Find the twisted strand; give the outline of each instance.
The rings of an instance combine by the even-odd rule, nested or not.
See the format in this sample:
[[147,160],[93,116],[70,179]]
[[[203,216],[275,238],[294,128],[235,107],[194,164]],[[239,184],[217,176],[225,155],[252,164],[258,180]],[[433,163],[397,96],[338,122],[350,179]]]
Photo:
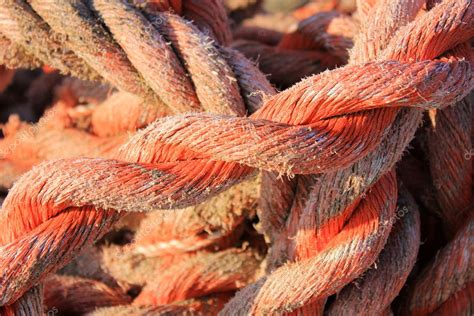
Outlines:
[[462,224],[464,220],[464,215],[472,202],[473,172],[472,163],[469,158],[469,154],[472,147],[471,138],[472,123],[470,118],[472,115],[472,107],[470,99],[466,98],[454,106],[438,111],[437,111],[433,128],[428,134],[428,143],[431,175],[435,184],[436,196],[437,200],[440,205],[441,214],[446,231],[452,235]]
[[21,298],[11,305],[5,306],[0,307],[0,311],[2,315],[9,316],[20,316],[41,315],[43,312],[43,286],[35,286],[26,292]]
[[[391,225],[389,220],[395,212],[396,185],[393,172],[383,177],[372,189],[365,200],[362,200],[343,230],[328,243],[327,247],[316,256],[293,263],[289,263],[242,290],[226,305],[220,314],[227,315],[232,311],[241,314],[261,314],[290,311],[309,303],[328,296],[335,293],[351,280],[361,273],[360,268],[373,263],[385,243],[389,231],[381,227]],[[360,254],[357,249],[371,249]]]
[[[303,224],[309,220],[307,219],[315,216],[309,212],[314,209],[318,209],[321,214],[319,218],[331,218],[337,214],[341,214],[347,205],[349,205],[361,194],[365,191],[368,186],[390,168],[399,158],[408,141],[412,138],[421,117],[421,113],[416,110],[409,110],[412,114],[404,113],[400,113],[397,119],[380,146],[365,158],[345,170],[341,170],[333,174],[327,174],[323,175],[318,183],[326,185],[318,185],[314,190],[314,199],[310,199],[318,204],[307,208],[308,215],[302,217],[301,221]],[[331,192],[332,188],[343,188],[343,194],[337,192]]]
[[[176,111],[196,111],[200,109],[200,105],[190,79],[186,75],[185,71],[182,67],[178,58],[159,31],[142,15],[138,11],[134,11],[130,5],[113,1],[94,1],[94,7],[100,14],[114,38],[124,51],[132,64],[142,75],[145,80],[150,84],[150,88],[167,104],[172,104]],[[163,15],[161,23],[169,17]]]
[[64,37],[64,44],[65,44],[103,77],[114,85],[125,90],[145,97],[152,98],[152,93],[143,80],[133,67],[125,54],[115,42],[112,37],[101,23],[97,23],[94,14],[86,4],[79,0],[71,1],[41,0],[37,0],[29,2],[33,9],[55,30]]
[[105,306],[109,306],[124,305],[130,303],[130,298],[119,290],[110,288],[104,284],[100,282],[88,279],[84,279],[76,277],[54,275],[46,278],[44,282],[44,296],[45,306],[52,311],[60,311],[63,313],[71,313],[86,314],[93,311],[98,308]]
[[[11,38],[23,46],[33,48],[32,53],[48,57],[51,51],[58,52],[54,60],[68,60],[67,52],[73,51],[102,77],[120,89],[134,93],[159,106],[165,104],[175,111],[198,111],[204,109],[219,113],[243,115],[247,112],[244,101],[248,101],[245,95],[254,94],[255,90],[248,90],[248,81],[239,86],[239,78],[245,78],[247,74],[237,73],[241,70],[255,72],[247,61],[243,68],[235,64],[229,65],[229,55],[235,56],[235,52],[229,52],[184,19],[175,14],[158,11],[170,9],[168,5],[147,7],[142,12],[123,1],[113,1],[99,0],[86,3],[79,0],[72,1],[38,0],[32,1],[28,4],[19,0],[13,0],[4,7],[6,12],[18,8],[14,17],[4,14],[5,28],[11,31]],[[220,1],[212,1],[210,7],[186,2],[183,6],[177,3],[173,7],[195,21],[201,30],[210,30],[221,45],[227,45],[230,39],[230,31],[224,10]],[[59,70],[78,72],[90,79],[98,79],[72,65],[58,65]],[[265,93],[273,90],[260,74],[253,80],[262,79],[257,85]],[[43,49],[39,42],[51,38],[56,40]],[[213,22],[206,22],[210,13],[218,13],[218,19]],[[35,39],[30,46],[24,38],[25,34]],[[66,46],[69,50],[53,50],[57,46]],[[44,30],[38,34],[31,34],[35,29]],[[249,109],[254,111],[254,104],[249,104]]]
[[214,0],[210,0],[205,2],[201,1],[183,1],[183,15],[194,23],[204,33],[209,35],[213,38],[220,44],[227,47],[231,42],[232,36],[224,5],[222,1]]
[[377,58],[379,54],[387,45],[391,35],[395,31],[412,21],[418,13],[425,1],[394,1],[384,0],[378,2],[372,7],[371,18],[362,20],[362,23],[366,23],[364,28],[364,32],[359,33],[351,53],[351,62],[356,63]]
[[[320,177],[316,185],[312,190],[309,205],[306,209],[300,221],[302,225],[301,231],[306,232],[312,232],[314,229],[315,216],[319,227],[329,219],[344,214],[347,205],[353,202],[360,194],[364,192],[369,185],[398,160],[403,150],[408,142],[413,136],[421,117],[420,111],[410,109],[411,115],[408,115],[408,111],[402,111],[399,115],[388,134],[380,146],[373,152],[350,168],[333,173],[328,173]],[[314,245],[315,241],[310,241],[309,236],[295,244],[303,244]],[[430,12],[432,14],[445,14],[442,10]],[[342,188],[341,192],[332,188]],[[317,216],[314,215],[314,210],[318,210]],[[309,235],[316,235],[319,229],[315,233]],[[470,5],[468,2],[463,4]],[[428,18],[424,21],[428,22]],[[306,244],[304,240],[308,241]]]
[[[302,216],[300,221],[305,227],[312,226],[307,224],[314,223],[314,217],[313,210],[318,210],[318,214],[317,218],[318,224],[324,223],[329,219],[338,216],[343,213],[347,205],[351,204],[357,197],[365,191],[367,187],[377,179],[380,175],[389,170],[399,158],[406,145],[411,139],[418,124],[421,117],[421,112],[417,111],[412,116],[402,112],[384,140],[375,151],[349,168],[338,171],[334,173],[327,173],[321,176],[316,186],[312,191],[311,201],[305,211],[306,215]],[[342,194],[332,188],[342,188]],[[302,231],[313,231],[314,228],[309,228]],[[407,119],[400,119],[405,116]]]
[[[395,205],[393,198],[396,188],[393,174],[380,176],[392,166],[413,134],[421,113],[419,109],[399,111],[399,107],[440,108],[461,100],[472,88],[471,64],[457,51],[443,59],[433,60],[473,37],[472,4],[467,1],[446,1],[401,29],[390,42],[385,50],[377,53],[381,60],[349,66],[305,80],[300,84],[268,100],[263,107],[248,118],[202,114],[192,114],[167,118],[157,122],[138,134],[124,147],[118,158],[126,160],[85,159],[63,160],[45,163],[34,169],[17,182],[5,201],[0,223],[6,232],[1,238],[0,252],[6,259],[1,264],[2,270],[0,304],[11,304],[49,272],[64,264],[82,247],[93,242],[120,216],[116,211],[132,211],[192,205],[248,177],[258,168],[286,173],[326,173],[316,179],[329,179],[323,188],[318,180],[308,197],[309,205],[322,204],[318,212],[331,215],[315,218],[314,207],[303,208],[300,216],[293,216],[299,222],[298,233],[307,226],[316,233],[335,218],[339,228],[331,232],[324,250],[302,255],[302,260],[285,265],[238,294],[223,311],[238,310],[260,312],[291,311],[307,303],[317,304],[358,276],[375,261],[389,234],[380,230],[393,212]],[[328,198],[314,198],[340,180],[347,192],[329,202]],[[114,60],[124,60],[121,71],[135,73],[112,40],[109,47]],[[67,6],[68,13],[78,10],[88,18],[93,15],[85,5]],[[427,34],[430,45],[413,48],[413,39]],[[326,259],[340,258],[339,251],[348,253],[348,260],[336,260],[332,266],[325,266]],[[358,87],[348,81],[359,80],[364,71],[368,71],[368,81]],[[359,202],[357,196],[380,178],[366,197]],[[294,248],[297,254],[309,236],[301,235]],[[281,280],[286,278],[295,292],[279,287]],[[44,16],[47,12],[42,2],[32,6]],[[354,251],[356,244],[372,251],[360,255]],[[86,35],[92,43],[98,39],[97,34],[89,30]],[[321,280],[314,280],[315,273],[328,269]],[[387,68],[392,71],[399,70],[400,76],[386,76]],[[374,81],[385,88],[381,91],[371,89]],[[439,31],[434,21],[447,26]],[[350,144],[350,150],[344,152],[344,145]],[[343,227],[341,219],[350,219]],[[409,86],[400,90],[398,83]],[[343,212],[339,219],[333,215]],[[309,280],[309,287],[301,287]],[[337,275],[340,266],[342,273]]]
[[457,233],[451,242],[442,249],[434,259],[422,272],[416,280],[412,288],[407,302],[406,311],[408,315],[427,315],[433,312],[453,295],[474,281],[474,261],[472,257],[474,230],[474,222],[471,215],[467,223]]
[[70,73],[81,78],[98,79],[98,75],[78,58],[72,50],[65,49],[61,43],[62,39],[60,35],[51,30],[49,26],[37,15],[25,1],[9,0],[2,0],[0,7],[0,27],[3,33],[8,39],[14,43],[18,43],[27,53],[37,57],[44,63],[52,66],[67,74]]
[[395,216],[397,220],[388,238],[387,244],[380,254],[374,267],[365,273],[361,280],[356,280],[338,293],[335,301],[329,306],[328,315],[341,315],[345,314],[364,315],[368,313],[381,314],[388,308],[393,300],[398,294],[405,283],[415,263],[420,242],[420,221],[417,207],[413,199],[406,190],[400,191],[399,202]]

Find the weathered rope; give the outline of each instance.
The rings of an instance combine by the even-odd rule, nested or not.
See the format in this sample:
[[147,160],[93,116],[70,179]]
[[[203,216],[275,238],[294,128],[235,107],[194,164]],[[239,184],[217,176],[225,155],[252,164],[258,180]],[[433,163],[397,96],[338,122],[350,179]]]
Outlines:
[[[396,185],[393,172],[380,180],[372,189],[371,193],[361,203],[354,212],[344,229],[327,243],[325,248],[317,255],[286,265],[273,271],[270,275],[262,278],[254,284],[240,291],[226,306],[221,314],[228,314],[235,310],[239,314],[260,314],[290,311],[316,300],[322,299],[336,292],[353,279],[362,273],[377,257],[385,243],[389,230],[384,231],[382,223],[391,223],[387,220],[394,216],[395,208]],[[362,255],[350,249],[371,249]]]
[[[413,134],[421,116],[412,110],[412,116],[405,114],[407,119],[401,119],[395,122],[393,132],[389,132],[390,135],[380,148],[363,160],[347,170],[321,176],[316,183],[308,199],[307,207],[303,209],[302,213],[306,212],[308,216],[301,216],[300,223],[301,226],[293,226],[293,231],[306,232],[310,233],[308,237],[304,237],[307,241],[302,240],[294,243],[304,245],[317,245],[317,241],[320,237],[319,229],[314,230],[317,224],[323,232],[321,224],[327,222],[331,223],[330,218],[338,216],[339,213],[344,214],[342,211],[354,198],[366,190],[366,186],[371,183],[369,179],[376,179],[379,172],[385,168],[383,164],[374,163],[380,161],[385,162],[388,166],[393,165],[398,158],[406,143],[409,139],[404,138]],[[317,217],[327,219],[322,222],[319,218],[314,226],[314,217],[313,213],[316,209]],[[269,209],[267,211],[277,216],[286,217],[285,212],[278,214],[274,214],[275,210]],[[322,233],[321,237],[327,240],[327,233]],[[336,188],[342,188],[342,194],[338,194]],[[298,201],[306,201],[300,197],[294,199]],[[294,240],[294,238],[290,232],[290,240]],[[401,144],[395,143],[398,138]],[[442,14],[441,7],[439,7],[439,13]],[[360,179],[366,179],[364,184]],[[340,212],[334,212],[335,207]],[[407,29],[412,28],[408,24]],[[403,134],[398,131],[405,131]],[[403,34],[402,29],[399,33]],[[342,219],[338,221],[341,223]],[[277,245],[276,248],[281,247]]]
[[56,275],[47,277],[44,282],[44,305],[52,307],[51,314],[55,311],[63,313],[74,313],[85,314],[93,312],[96,308],[120,305],[125,305],[130,303],[130,297],[121,292],[111,288],[101,282],[77,277],[63,276]]
[[380,254],[375,267],[366,272],[360,280],[356,280],[338,293],[337,298],[329,307],[328,311],[328,315],[340,315],[345,313],[349,313],[355,315],[364,315],[368,313],[373,313],[382,314],[390,305],[393,300],[398,294],[405,283],[415,263],[420,241],[420,230],[419,216],[416,204],[413,199],[406,190],[400,192],[398,205],[394,220],[398,219],[391,231],[384,249]]
[[472,190],[473,184],[473,168],[472,163],[469,158],[473,146],[471,138],[472,122],[472,97],[465,99],[454,106],[436,112],[434,125],[430,130],[428,134],[428,145],[430,161],[430,167],[436,193],[436,197],[440,207],[441,215],[446,232],[450,235],[453,235],[463,223],[473,200],[473,194]]
[[412,315],[428,315],[442,307],[442,304],[448,301],[450,297],[461,291],[466,287],[471,287],[474,279],[474,261],[472,253],[474,235],[473,231],[474,227],[474,223],[471,212],[466,224],[458,231],[456,235],[450,243],[440,251],[433,261],[424,269],[415,282],[410,294],[406,309],[407,314]]
[[[327,297],[341,290],[350,298],[351,288],[345,286],[366,271],[379,256],[381,260],[404,247],[411,253],[400,272],[402,281],[411,269],[416,251],[418,221],[415,209],[399,221],[389,238],[396,205],[397,187],[393,166],[413,136],[424,109],[443,109],[461,100],[473,89],[472,54],[466,47],[474,35],[474,4],[468,0],[447,0],[423,14],[418,13],[425,1],[410,1],[410,6],[401,7],[408,1],[379,1],[372,6],[369,0],[361,13],[372,17],[354,40],[354,47],[349,55],[350,65],[311,77],[274,96],[274,90],[248,60],[232,50],[207,42],[198,29],[176,14],[159,12],[149,6],[144,12],[122,1],[34,1],[29,5],[21,1],[8,2],[0,12],[9,21],[7,39],[22,47],[34,37],[23,16],[29,16],[43,34],[34,40],[45,39],[57,32],[70,50],[51,56],[34,50],[26,52],[49,64],[48,57],[72,73],[67,61],[74,63],[80,58],[95,72],[121,89],[133,92],[148,100],[164,103],[175,111],[210,111],[218,114],[190,113],[162,118],[132,136],[111,158],[76,158],[44,162],[27,173],[16,182],[4,202],[0,222],[3,232],[0,238],[0,272],[0,305],[16,305],[37,300],[27,293],[49,273],[66,264],[81,249],[99,238],[126,212],[145,211],[194,205],[254,174],[257,169],[272,171],[265,181],[284,202],[268,203],[263,210],[262,223],[272,242],[268,274],[242,290],[225,306],[222,313],[322,312]],[[220,35],[218,24],[208,24],[209,14],[197,7],[187,7],[201,29],[208,28],[222,45],[228,44],[228,35]],[[470,230],[463,229],[446,249],[461,253]],[[465,296],[464,287],[453,288],[433,307],[421,307],[422,311],[432,312],[453,295]],[[239,288],[229,284],[250,273],[240,271],[229,275],[229,280],[213,286],[223,290]],[[384,312],[402,285],[397,283],[375,309]],[[472,264],[467,257],[466,270],[456,270],[469,292]],[[198,271],[197,288],[205,295],[211,273]],[[404,245],[396,246],[398,230],[413,232]],[[185,297],[177,296],[170,299],[151,297],[150,301],[166,304]],[[299,175],[279,185],[276,174]],[[367,282],[377,282],[377,276],[367,273]],[[186,6],[172,6],[178,13],[186,11]],[[96,134],[112,136],[113,128]],[[335,309],[347,299],[342,299],[330,307]],[[117,16],[131,22],[124,26]],[[377,34],[380,28],[391,32]],[[185,291],[196,291],[191,284]],[[388,238],[388,247],[380,256]],[[422,37],[423,45],[416,43]]]
[[[44,62],[66,72],[79,73],[89,79],[97,79],[97,76],[89,75],[75,64],[87,65],[102,77],[122,89],[139,95],[158,104],[164,103],[176,111],[190,110],[195,111],[205,109],[223,113],[245,114],[244,101],[252,110],[253,100],[259,96],[250,96],[254,90],[247,90],[248,86],[260,85],[258,72],[253,73],[253,81],[244,81],[252,67],[235,52],[227,51],[200,32],[196,27],[177,15],[164,12],[152,11],[140,12],[128,4],[112,1],[94,1],[89,6],[79,1],[32,1],[28,4],[22,1],[4,0],[1,11],[3,27],[9,34],[4,34],[9,40],[28,48]],[[201,29],[210,30],[222,44],[227,44],[230,36],[224,9],[219,1],[211,1],[208,6],[204,6],[185,1],[184,12],[197,21]],[[205,21],[215,21],[208,25],[204,23],[204,17],[209,15],[209,11],[217,13],[218,19],[210,19]],[[264,93],[272,90],[268,87],[258,86]],[[140,44],[141,50],[133,49],[135,44]],[[96,15],[100,15],[102,21],[97,23]],[[169,10],[168,6],[154,9]],[[58,45],[67,47],[67,49],[57,49]],[[125,19],[128,23],[122,23],[119,19]],[[239,88],[244,91],[240,97]],[[102,23],[108,25],[106,30]]]

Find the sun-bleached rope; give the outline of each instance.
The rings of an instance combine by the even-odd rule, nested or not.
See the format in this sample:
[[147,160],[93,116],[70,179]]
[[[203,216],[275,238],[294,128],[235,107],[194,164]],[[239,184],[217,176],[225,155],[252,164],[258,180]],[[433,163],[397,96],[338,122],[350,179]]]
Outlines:
[[[352,172],[353,179],[368,169],[368,181],[332,202],[333,207],[323,206],[334,214],[321,217],[313,228],[319,229],[338,216],[349,221],[328,235],[326,248],[322,250],[311,249],[300,255],[301,261],[285,265],[239,293],[225,309],[260,312],[273,311],[291,311],[307,303],[323,300],[343,287],[373,263],[388,237],[388,231],[379,232],[395,210],[396,183],[392,172],[382,177],[393,165],[412,136],[411,131],[402,128],[416,126],[421,109],[446,107],[461,100],[473,87],[471,64],[459,50],[447,51],[471,39],[474,33],[473,18],[474,10],[470,1],[446,1],[404,27],[402,17],[399,23],[400,29],[378,54],[378,59],[364,64],[357,63],[310,78],[267,100],[262,107],[249,117],[203,114],[188,114],[161,119],[135,135],[122,149],[116,160],[88,159],[59,160],[42,164],[17,181],[5,201],[0,224],[5,230],[0,251],[6,259],[2,263],[0,304],[11,304],[49,272],[64,264],[82,247],[96,239],[119,217],[116,211],[152,210],[195,204],[253,174],[256,168],[290,174],[307,174],[324,173],[319,180],[328,179],[332,185],[347,179],[345,172]],[[334,260],[335,265],[325,266],[326,259],[337,257],[338,251],[347,252],[351,263],[335,281],[328,276],[344,262]],[[299,223],[297,234],[309,223],[314,224],[314,214],[304,208],[301,215],[292,215]],[[330,270],[321,282],[310,278],[321,266]],[[374,249],[362,255],[350,250],[356,243]],[[298,291],[292,292],[277,286],[286,278]],[[323,193],[323,189],[312,191],[311,203],[324,203],[324,199],[313,197]],[[426,45],[414,47],[413,40],[427,35]],[[366,199],[358,200],[357,196],[371,186]],[[304,242],[307,236],[300,235],[295,248],[297,254],[300,241]],[[331,186],[321,181],[316,184],[327,190]],[[361,227],[355,233],[354,245],[352,227]],[[37,8],[32,0],[33,9],[41,11],[40,3]],[[401,111],[400,107],[416,108]],[[310,279],[310,286],[302,287]],[[36,257],[34,261],[23,258]],[[444,22],[446,27],[437,29]]]
[[[346,208],[354,199],[366,190],[367,186],[380,176],[388,166],[393,165],[397,161],[406,145],[413,135],[421,117],[419,112],[410,109],[411,115],[402,112],[404,119],[399,115],[386,139],[378,149],[362,160],[346,170],[325,174],[319,178],[309,196],[307,205],[300,219],[299,231],[303,232],[301,241],[294,241],[289,244],[316,245],[321,230],[321,237],[327,238],[327,233],[324,233],[326,222],[331,223],[331,219],[347,213]],[[440,6],[436,14],[444,14]],[[413,25],[407,25],[407,29],[413,29]],[[432,33],[441,32],[438,28]],[[294,200],[302,201],[300,196]],[[400,34],[407,34],[400,30]],[[274,210],[266,210],[271,212]],[[283,217],[287,216],[283,213]],[[317,215],[314,215],[315,210]]]
[[[96,1],[86,4],[81,1],[22,1],[4,0],[1,11],[3,29],[9,34],[2,34],[10,40],[31,50],[31,54],[36,55],[44,62],[67,73],[79,73],[89,79],[98,79],[75,66],[87,65],[96,73],[119,88],[139,95],[160,106],[165,105],[176,111],[199,111],[204,109],[222,113],[242,115],[254,106],[254,100],[262,96],[252,95],[253,90],[246,90],[250,86],[258,86],[263,93],[272,92],[272,87],[262,85],[262,75],[257,71],[252,72],[253,80],[244,81],[252,66],[244,59],[235,56],[239,53],[220,47],[229,42],[230,32],[224,9],[220,1],[210,1],[206,7],[186,0],[183,5],[157,6],[142,10],[120,1]],[[179,8],[210,35],[216,35],[214,39],[201,33],[198,28],[183,18],[166,10]],[[212,12],[219,18],[204,20]],[[97,16],[101,17],[101,22],[96,24]],[[142,49],[134,49],[137,43]]]
[[379,256],[374,266],[369,269],[361,278],[354,281],[339,292],[336,299],[328,308],[328,315],[340,315],[344,314],[363,315],[370,313],[382,314],[388,308],[395,297],[397,296],[404,285],[415,263],[420,241],[420,222],[417,205],[406,189],[402,187],[399,196],[399,201],[395,215],[392,221],[396,221],[391,231],[386,244]]

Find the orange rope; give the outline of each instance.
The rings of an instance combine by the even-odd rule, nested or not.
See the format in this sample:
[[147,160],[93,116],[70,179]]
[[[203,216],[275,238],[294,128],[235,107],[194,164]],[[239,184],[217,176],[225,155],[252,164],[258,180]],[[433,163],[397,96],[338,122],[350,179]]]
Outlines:
[[[5,138],[0,142],[2,174],[1,185],[11,187],[0,212],[0,313],[9,314],[40,314],[43,305],[78,312],[89,312],[89,303],[99,308],[130,303],[124,291],[127,278],[137,278],[141,291],[126,309],[130,313],[200,312],[261,315],[283,313],[299,315],[391,313],[391,304],[407,281],[416,260],[420,238],[420,220],[416,203],[403,186],[399,189],[394,168],[418,128],[424,110],[437,111],[437,124],[428,135],[432,179],[459,190],[447,191],[441,185],[436,193],[449,244],[416,276],[402,297],[404,313],[415,315],[466,310],[472,301],[472,163],[463,158],[472,145],[471,106],[467,97],[474,87],[472,41],[474,34],[474,3],[470,0],[447,0],[436,2],[399,0],[357,1],[358,10],[351,16],[334,11],[341,3],[329,0],[295,12],[296,17],[311,15],[272,44],[234,42],[225,9],[220,1],[141,1],[132,2],[109,0],[79,1],[39,0],[26,1],[6,0],[0,8],[0,42],[21,53],[17,59],[2,51],[0,60],[7,65],[49,65],[65,74],[107,82],[118,89],[89,92],[68,86],[57,92],[59,97],[37,125],[26,125],[13,117],[4,127]],[[103,280],[88,280],[86,275],[49,277],[78,255],[135,213],[186,207],[181,216],[166,217],[143,238],[138,238],[125,258],[109,249],[90,260],[109,270],[90,272]],[[256,198],[251,184],[236,185],[262,171],[258,216],[269,250],[263,263],[257,249],[259,240],[246,230]],[[75,288],[81,294],[55,302],[56,294]],[[274,74],[271,81],[289,89],[277,93],[260,70]],[[294,69],[307,60],[328,61],[317,66]],[[238,51],[251,58],[263,57],[259,69]],[[88,98],[91,108],[78,105],[80,98]],[[96,288],[98,304],[87,300]],[[118,312],[118,307],[101,309],[105,314]],[[147,214],[141,225],[158,218]],[[345,66],[318,73],[346,62]],[[71,308],[60,302],[73,301]],[[41,282],[49,288],[42,293]],[[138,227],[137,235],[148,228]],[[114,282],[109,280],[118,268]]]

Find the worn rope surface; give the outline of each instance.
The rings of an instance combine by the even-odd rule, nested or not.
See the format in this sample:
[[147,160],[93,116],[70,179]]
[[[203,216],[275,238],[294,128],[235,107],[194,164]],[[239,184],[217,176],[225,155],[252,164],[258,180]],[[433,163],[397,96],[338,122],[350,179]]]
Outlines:
[[[264,277],[253,273],[260,263],[252,253],[232,249],[211,255],[192,254],[180,263],[163,263],[161,279],[144,287],[134,304],[179,311],[179,306],[166,305],[181,300],[244,287],[223,308],[221,314],[322,313],[328,297],[339,292],[339,297],[326,307],[330,315],[350,310],[355,313],[386,312],[414,265],[420,239],[418,210],[407,192],[401,192],[399,205],[408,209],[407,215],[395,222],[398,190],[394,167],[418,127],[423,110],[437,110],[442,116],[437,136],[446,141],[444,125],[461,112],[464,99],[474,87],[472,50],[469,43],[474,36],[474,4],[469,0],[446,0],[422,12],[425,1],[360,1],[359,20],[333,13],[322,13],[301,22],[297,30],[282,37],[275,50],[320,50],[332,53],[341,63],[349,64],[305,79],[278,94],[258,69],[240,53],[228,47],[232,36],[220,1],[210,1],[207,6],[191,1],[173,1],[141,6],[122,1],[102,0],[87,1],[7,0],[0,6],[0,39],[20,52],[16,61],[2,53],[8,65],[46,64],[86,79],[107,81],[121,90],[108,98],[92,114],[88,132],[64,129],[36,130],[34,141],[46,154],[38,155],[38,149],[29,149],[36,154],[20,166],[13,150],[8,158],[16,176],[34,167],[15,182],[3,204],[1,216],[0,257],[0,304],[6,312],[37,305],[40,288],[35,286],[107,232],[125,213],[194,206],[263,170],[260,221],[271,246]],[[450,207],[469,214],[471,177],[463,177],[462,203],[457,197],[438,196],[448,230],[454,236],[435,262],[431,264],[410,289],[407,310],[414,314],[430,313],[449,304],[453,295],[464,297],[471,293],[473,263],[470,254],[452,264],[472,243],[472,216],[461,229],[462,215],[453,215]],[[458,285],[445,291],[441,284],[432,288],[445,294],[436,301],[436,294],[420,297],[440,269],[451,266]],[[165,253],[171,240],[140,240],[134,250],[142,254]],[[182,243],[172,249],[203,249],[209,240],[194,238],[193,233],[174,236]],[[220,218],[229,225],[216,240],[224,243],[243,220],[241,213]],[[65,142],[85,145],[62,157],[52,149],[59,143],[51,135],[66,135]],[[131,114],[108,123],[109,113],[126,101]],[[461,161],[449,173],[454,179],[472,172],[472,165]],[[384,269],[365,272],[361,289],[351,283],[373,265],[377,258]],[[372,307],[360,302],[372,299],[380,287],[386,290]],[[224,278],[212,263],[218,261],[229,262]],[[358,34],[335,27],[339,22],[359,28]],[[394,284],[387,284],[387,275],[397,274]],[[128,138],[123,132],[145,127]],[[122,300],[111,292],[103,300]],[[434,178],[442,167],[433,164],[432,171]],[[466,145],[470,135],[455,138]],[[193,306],[207,306],[205,301],[188,303]],[[313,35],[322,24],[327,32]],[[179,272],[188,270],[187,278],[180,279]],[[170,111],[187,113],[163,117]],[[64,109],[52,115],[64,118]],[[248,55],[241,44],[233,46]],[[399,256],[404,258],[397,265],[392,261]],[[280,174],[296,178],[282,180]]]

